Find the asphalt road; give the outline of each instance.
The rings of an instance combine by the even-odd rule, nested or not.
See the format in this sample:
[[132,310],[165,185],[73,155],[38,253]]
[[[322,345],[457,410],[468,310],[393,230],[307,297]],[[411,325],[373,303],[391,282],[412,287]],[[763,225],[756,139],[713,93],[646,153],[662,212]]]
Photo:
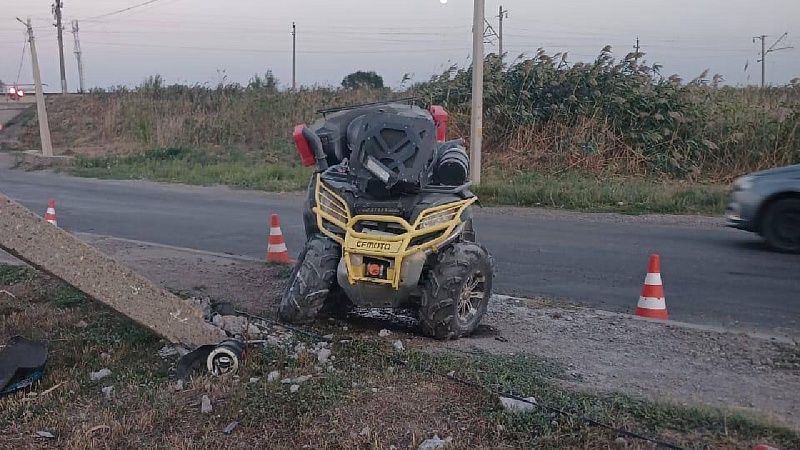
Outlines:
[[[660,253],[670,319],[700,324],[720,325],[773,334],[800,336],[800,256],[769,253],[757,236],[722,227],[722,220],[707,218],[639,217],[561,212],[536,209],[483,208],[476,217],[478,236],[494,255],[497,269],[496,292],[524,296],[541,296],[630,313],[635,307],[651,251]],[[299,195],[234,191],[223,188],[188,187],[146,182],[119,182],[75,178],[44,172],[25,172],[4,168],[0,153],[0,191],[43,215],[49,197],[56,198],[59,226],[72,231],[87,232],[217,252],[264,257],[269,213],[279,213],[290,252],[297,254],[304,240],[300,212],[303,198]]]

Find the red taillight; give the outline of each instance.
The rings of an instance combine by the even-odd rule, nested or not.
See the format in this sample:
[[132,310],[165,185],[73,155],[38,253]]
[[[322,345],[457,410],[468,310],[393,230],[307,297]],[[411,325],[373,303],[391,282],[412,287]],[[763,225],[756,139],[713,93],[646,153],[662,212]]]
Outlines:
[[437,105],[433,105],[430,109],[432,115],[436,126],[436,137],[437,141],[442,142],[446,142],[447,126],[449,116],[446,110],[441,106]]
[[310,147],[308,142],[303,134],[303,130],[307,127],[304,123],[296,126],[293,133],[293,137],[299,154],[301,158],[302,164],[306,167],[316,164],[316,159],[314,154]]

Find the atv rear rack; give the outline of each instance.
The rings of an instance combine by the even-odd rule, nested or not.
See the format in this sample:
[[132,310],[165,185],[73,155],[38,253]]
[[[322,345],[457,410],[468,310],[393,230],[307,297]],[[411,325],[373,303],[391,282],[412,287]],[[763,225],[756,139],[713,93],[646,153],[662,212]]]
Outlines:
[[324,118],[328,114],[342,111],[355,109],[357,108],[371,106],[386,105],[394,103],[406,102],[410,105],[413,105],[415,101],[421,100],[421,97],[405,97],[407,98],[402,98],[382,101],[351,105],[339,107],[335,107],[317,110],[317,114],[321,114]]

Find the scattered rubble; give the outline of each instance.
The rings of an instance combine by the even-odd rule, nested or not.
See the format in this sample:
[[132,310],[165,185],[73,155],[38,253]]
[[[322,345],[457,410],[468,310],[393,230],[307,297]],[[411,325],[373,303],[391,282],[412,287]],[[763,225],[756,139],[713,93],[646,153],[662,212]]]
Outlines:
[[169,359],[174,357],[178,355],[179,353],[176,347],[171,345],[166,345],[158,351],[159,358],[160,357],[163,359]]
[[508,412],[517,413],[525,413],[530,412],[534,410],[536,406],[536,399],[533,397],[529,397],[525,398],[525,401],[504,397],[500,397],[501,404]]
[[452,441],[452,437],[448,437],[445,439],[441,439],[438,435],[434,435],[434,437],[426,440],[422,442],[418,448],[418,450],[438,450],[443,449],[449,445]]
[[212,412],[213,411],[213,407],[210,399],[207,395],[203,395],[201,401],[201,413],[204,414],[208,414]]
[[267,381],[269,382],[273,382],[278,381],[278,380],[280,377],[280,372],[278,371],[271,371],[267,376]]
[[113,397],[114,387],[112,386],[106,386],[101,389],[101,390],[104,395],[106,399],[111,399],[112,395]]
[[51,432],[45,431],[36,431],[35,434],[37,437],[49,439],[55,439],[55,437]]
[[300,386],[296,384],[292,384],[294,385],[291,385],[289,390],[291,393],[295,393],[299,391]]
[[378,334],[381,338],[387,337],[392,334],[390,330],[386,329],[381,329]]
[[330,358],[332,351],[326,348],[323,348],[319,350],[317,354],[317,358],[319,363],[324,364],[328,362]]
[[252,377],[249,379],[249,383],[258,383],[256,382],[260,381],[260,377]]
[[104,368],[96,372],[91,372],[90,375],[90,380],[93,381],[98,381],[103,379],[112,374],[111,370],[107,368]]
[[228,435],[229,435],[238,427],[239,423],[238,421],[236,421],[229,423],[223,430],[223,434]]
[[395,342],[394,340],[393,346],[396,351],[400,352],[404,351],[404,346],[402,342],[403,341],[397,340]]

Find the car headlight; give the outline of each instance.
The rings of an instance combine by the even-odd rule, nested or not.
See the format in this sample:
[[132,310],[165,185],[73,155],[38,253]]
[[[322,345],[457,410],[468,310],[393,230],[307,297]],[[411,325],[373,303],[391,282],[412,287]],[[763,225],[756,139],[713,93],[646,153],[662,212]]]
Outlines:
[[736,180],[733,184],[733,189],[736,191],[750,190],[753,186],[754,177],[750,176],[744,176],[746,177],[741,177]]

